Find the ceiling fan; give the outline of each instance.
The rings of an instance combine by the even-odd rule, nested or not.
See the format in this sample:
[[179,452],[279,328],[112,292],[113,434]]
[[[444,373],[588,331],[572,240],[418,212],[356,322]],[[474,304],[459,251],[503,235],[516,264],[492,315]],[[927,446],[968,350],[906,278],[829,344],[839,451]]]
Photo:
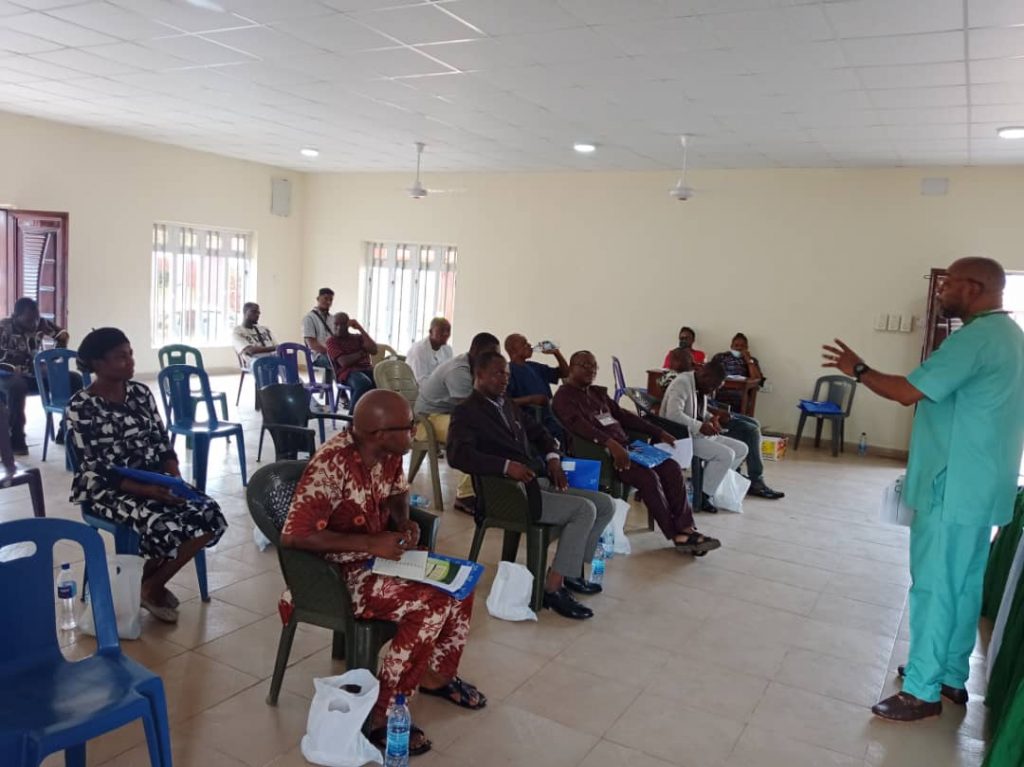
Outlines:
[[423,185],[421,179],[421,165],[422,155],[426,145],[424,142],[416,142],[415,145],[417,149],[416,176],[412,185],[405,190],[408,196],[413,199],[421,199],[428,196],[428,194],[449,194],[461,192],[461,189],[440,189],[428,188]]
[[684,134],[680,136],[682,148],[682,157],[681,176],[673,188],[669,190],[670,197],[680,201],[686,201],[695,195],[695,189],[686,183],[687,161],[687,136]]

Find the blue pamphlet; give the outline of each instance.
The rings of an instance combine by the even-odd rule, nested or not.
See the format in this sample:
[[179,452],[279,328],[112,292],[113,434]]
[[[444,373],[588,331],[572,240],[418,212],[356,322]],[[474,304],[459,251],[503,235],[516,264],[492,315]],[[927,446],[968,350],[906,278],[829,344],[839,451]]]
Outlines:
[[126,467],[114,467],[114,472],[120,476],[143,484],[165,486],[175,495],[188,501],[199,501],[203,499],[203,495],[179,477],[173,477],[162,473]]
[[570,487],[598,491],[601,466],[601,461],[567,457],[562,459],[561,465]]
[[455,558],[421,550],[410,550],[403,553],[402,558],[397,561],[376,557],[367,563],[375,574],[399,577],[427,584],[439,589],[459,600],[463,599],[473,592],[484,570],[483,566],[475,562]]
[[629,445],[629,456],[631,461],[639,465],[649,468],[653,468],[659,465],[666,460],[671,458],[670,454],[655,446],[638,440],[636,440]]
[[817,401],[801,399],[798,408],[809,414],[820,415],[836,415],[844,413],[837,403],[829,401]]

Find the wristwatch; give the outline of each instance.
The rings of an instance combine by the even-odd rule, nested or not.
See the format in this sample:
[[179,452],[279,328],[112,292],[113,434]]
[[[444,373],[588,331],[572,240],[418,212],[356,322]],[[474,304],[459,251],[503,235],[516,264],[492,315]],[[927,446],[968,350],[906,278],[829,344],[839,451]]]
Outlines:
[[858,361],[853,368],[853,374],[856,381],[861,382],[862,375],[871,370],[869,366],[862,361]]

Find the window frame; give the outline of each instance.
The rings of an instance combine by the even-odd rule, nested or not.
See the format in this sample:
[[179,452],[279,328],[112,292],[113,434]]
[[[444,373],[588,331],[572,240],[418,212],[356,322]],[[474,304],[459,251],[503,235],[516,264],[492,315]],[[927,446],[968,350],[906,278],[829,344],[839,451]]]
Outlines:
[[[152,228],[150,251],[150,345],[154,350],[170,344],[184,344],[201,348],[223,348],[232,346],[232,331],[243,319],[242,307],[256,295],[257,239],[256,231],[225,227],[156,220]],[[171,282],[171,289],[167,291],[160,282],[164,274]],[[172,259],[167,268],[160,261],[160,257]],[[169,319],[170,328],[161,327],[164,319]],[[183,277],[190,272],[193,284]],[[162,232],[163,242],[158,241]],[[177,239],[178,246],[171,245]]]
[[359,318],[376,341],[391,346],[402,354],[413,343],[427,335],[431,320],[438,315],[451,320],[453,316],[458,272],[458,247],[454,244],[365,241],[364,261],[360,276]]

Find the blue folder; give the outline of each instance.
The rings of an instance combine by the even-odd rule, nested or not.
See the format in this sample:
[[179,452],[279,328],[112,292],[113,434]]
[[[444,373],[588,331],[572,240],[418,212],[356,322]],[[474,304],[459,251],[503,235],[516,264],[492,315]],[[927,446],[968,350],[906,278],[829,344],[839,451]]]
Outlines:
[[561,463],[570,487],[598,491],[601,466],[601,462],[596,460],[573,458],[564,458]]
[[156,472],[126,467],[114,467],[114,472],[120,476],[143,484],[164,486],[169,488],[173,494],[187,501],[199,501],[203,499],[203,495],[181,478]]
[[654,468],[672,457],[666,452],[654,446],[639,440],[636,440],[629,445],[629,456],[631,461],[639,465],[649,468]]
[[838,415],[843,413],[842,409],[837,403],[829,401],[817,401],[801,399],[798,408],[806,413],[814,415]]

